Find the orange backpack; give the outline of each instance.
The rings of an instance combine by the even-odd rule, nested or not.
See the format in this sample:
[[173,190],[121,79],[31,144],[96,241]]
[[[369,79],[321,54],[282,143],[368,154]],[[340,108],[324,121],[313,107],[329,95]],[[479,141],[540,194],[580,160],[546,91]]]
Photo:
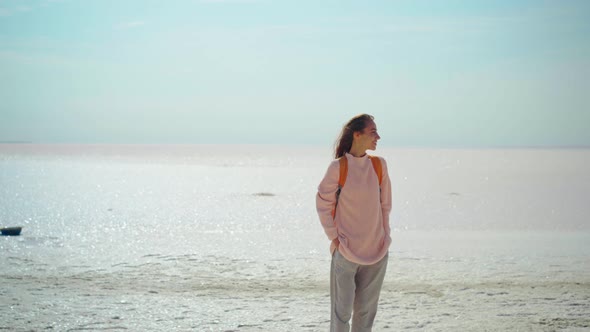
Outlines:
[[[338,203],[339,196],[342,188],[346,182],[348,167],[348,162],[346,156],[339,157],[340,167],[340,171],[338,184],[338,188],[336,194],[336,203],[332,212],[332,217],[335,217],[336,208]],[[382,168],[381,162],[379,157],[368,155],[368,156],[372,163],[372,165],[378,177],[379,182],[379,186],[381,186],[383,173]]]

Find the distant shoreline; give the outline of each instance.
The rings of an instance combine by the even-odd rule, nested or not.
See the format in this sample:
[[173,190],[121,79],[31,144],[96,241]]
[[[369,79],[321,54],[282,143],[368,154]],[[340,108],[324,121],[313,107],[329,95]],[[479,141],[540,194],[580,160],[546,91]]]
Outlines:
[[[17,140],[0,141],[0,145],[28,145],[64,147],[78,146],[101,147],[115,146],[134,147],[151,147],[182,146],[186,147],[195,146],[223,147],[240,146],[270,146],[293,147],[324,147],[324,144],[308,144],[286,143],[282,144],[274,143],[223,143],[219,144],[205,143],[128,143],[124,142],[118,143],[95,143],[49,142],[45,143],[29,141],[21,141]],[[446,150],[586,150],[590,149],[590,145],[559,145],[547,146],[523,145],[471,146],[437,146],[399,145],[381,145],[381,148],[394,149],[414,149],[421,150],[425,149]]]
[[0,141],[0,144],[34,144],[34,142],[30,141]]

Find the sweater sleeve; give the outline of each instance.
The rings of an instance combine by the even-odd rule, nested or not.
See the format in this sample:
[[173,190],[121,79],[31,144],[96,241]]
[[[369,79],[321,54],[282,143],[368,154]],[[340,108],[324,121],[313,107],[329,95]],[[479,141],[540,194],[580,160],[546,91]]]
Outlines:
[[392,196],[391,183],[386,162],[382,157],[381,159],[383,170],[383,175],[381,187],[381,204],[383,220],[383,224],[385,232],[389,236],[391,232],[389,220],[390,213],[392,208]]
[[335,240],[338,236],[337,230],[332,213],[332,212],[336,204],[336,193],[338,188],[339,168],[340,168],[338,160],[334,160],[329,166],[323,179],[319,185],[316,197],[316,208],[320,221],[329,240]]

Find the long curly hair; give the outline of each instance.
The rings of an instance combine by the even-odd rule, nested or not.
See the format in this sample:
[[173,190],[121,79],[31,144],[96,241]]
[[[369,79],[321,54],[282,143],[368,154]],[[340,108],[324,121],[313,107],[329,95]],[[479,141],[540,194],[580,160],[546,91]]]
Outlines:
[[369,120],[374,120],[374,117],[368,114],[360,114],[355,116],[351,119],[344,125],[340,134],[335,144],[334,156],[337,159],[341,157],[346,153],[349,152],[352,147],[353,139],[353,134],[356,132],[362,132],[365,128]]

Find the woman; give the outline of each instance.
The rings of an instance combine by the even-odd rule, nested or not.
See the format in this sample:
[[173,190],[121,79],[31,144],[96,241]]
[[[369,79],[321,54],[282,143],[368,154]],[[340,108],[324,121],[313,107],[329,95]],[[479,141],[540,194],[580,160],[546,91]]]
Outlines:
[[[343,128],[335,148],[335,160],[331,162],[325,175],[319,186],[316,198],[316,205],[320,221],[328,238],[332,241],[331,286],[331,331],[349,331],[352,315],[352,331],[371,331],[377,309],[380,292],[386,270],[388,258],[388,249],[391,242],[389,220],[391,205],[391,186],[384,158],[368,156],[366,150],[375,150],[379,137],[373,116],[366,114],[354,116]],[[347,169],[344,184],[339,191],[340,168]],[[374,165],[373,158],[377,158],[381,166],[381,173]],[[381,175],[381,185],[379,181],[379,172]]]

